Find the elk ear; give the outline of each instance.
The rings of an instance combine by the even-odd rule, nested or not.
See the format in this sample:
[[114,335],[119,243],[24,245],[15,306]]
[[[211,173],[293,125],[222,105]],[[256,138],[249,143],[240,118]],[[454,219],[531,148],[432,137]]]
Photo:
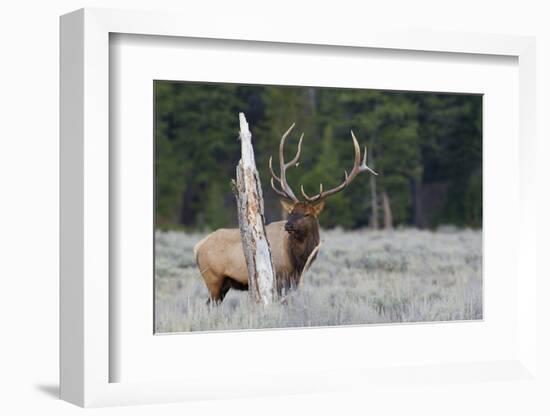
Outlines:
[[325,204],[325,202],[326,201],[322,200],[316,203],[317,204],[312,205],[313,215],[316,217],[318,217],[324,208]]
[[294,208],[294,203],[281,199],[280,201],[283,208],[287,213],[291,213]]

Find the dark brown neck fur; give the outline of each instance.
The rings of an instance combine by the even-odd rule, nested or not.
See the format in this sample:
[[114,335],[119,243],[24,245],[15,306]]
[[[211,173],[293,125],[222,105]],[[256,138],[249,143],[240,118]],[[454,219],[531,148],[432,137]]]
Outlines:
[[288,245],[287,249],[293,268],[293,273],[285,279],[285,282],[281,282],[283,287],[288,288],[298,285],[304,267],[311,253],[319,243],[320,239],[319,228],[319,224],[316,219],[315,222],[309,230],[304,235],[298,234],[290,234],[288,238]]

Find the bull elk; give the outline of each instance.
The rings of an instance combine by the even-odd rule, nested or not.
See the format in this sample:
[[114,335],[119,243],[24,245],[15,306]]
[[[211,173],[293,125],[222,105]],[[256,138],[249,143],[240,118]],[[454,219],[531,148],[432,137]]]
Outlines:
[[[309,196],[301,185],[303,201],[299,200],[287,182],[286,175],[287,167],[298,166],[303,136],[303,132],[300,138],[296,155],[290,162],[286,163],[283,156],[285,141],[295,125],[293,123],[282,137],[279,146],[279,176],[274,172],[271,156],[269,162],[272,189],[281,197],[281,204],[288,215],[286,221],[273,222],[266,226],[266,234],[270,245],[276,277],[276,287],[279,294],[298,285],[301,275],[310,255],[320,242],[319,225],[318,218],[324,207],[327,198],[345,189],[360,172],[368,172],[377,175],[367,164],[367,150],[366,146],[361,162],[361,150],[353,132],[351,132],[355,153],[354,165],[349,175],[346,170],[344,181],[334,188],[324,191],[322,183],[318,194]],[[242,245],[240,230],[236,229],[218,229],[196,244],[194,251],[196,262],[209,292],[209,301],[217,303],[222,302],[229,289],[248,290],[248,273]]]

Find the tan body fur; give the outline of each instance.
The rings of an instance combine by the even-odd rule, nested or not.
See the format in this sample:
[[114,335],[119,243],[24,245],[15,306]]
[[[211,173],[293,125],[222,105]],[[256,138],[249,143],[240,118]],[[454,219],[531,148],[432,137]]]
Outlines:
[[[221,301],[230,288],[244,290],[248,289],[248,273],[242,245],[240,229],[218,229],[199,242],[194,248],[196,261],[210,294],[210,298],[216,301]],[[289,235],[284,229],[285,221],[277,221],[266,226],[267,238],[270,244],[273,262],[277,276],[287,276],[292,273],[293,268],[287,247]]]

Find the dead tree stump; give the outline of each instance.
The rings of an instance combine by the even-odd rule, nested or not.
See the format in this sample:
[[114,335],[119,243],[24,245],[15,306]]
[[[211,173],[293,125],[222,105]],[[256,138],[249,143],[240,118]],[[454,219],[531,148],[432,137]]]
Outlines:
[[273,302],[275,294],[275,271],[273,266],[270,247],[266,235],[265,229],[263,196],[258,172],[256,168],[253,149],[251,141],[252,137],[244,114],[239,112],[241,151],[241,158],[236,170],[236,181],[234,187],[238,208],[238,216],[244,254],[247,263],[249,292],[254,301],[266,305]]

